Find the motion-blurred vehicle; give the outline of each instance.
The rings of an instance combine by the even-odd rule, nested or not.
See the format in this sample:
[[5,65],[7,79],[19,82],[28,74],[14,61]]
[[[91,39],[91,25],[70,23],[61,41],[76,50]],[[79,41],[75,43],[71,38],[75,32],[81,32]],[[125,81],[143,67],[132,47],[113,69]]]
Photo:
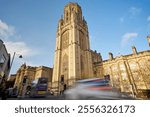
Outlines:
[[33,81],[31,85],[30,97],[46,97],[48,93],[48,78],[40,77],[42,78],[39,78]]
[[8,97],[12,97],[13,92],[13,88],[8,88],[7,91],[7,95]]
[[93,79],[89,79],[81,80],[77,81],[73,87],[69,89],[64,92],[65,96],[65,99],[105,99],[103,100],[108,99],[113,100],[117,99],[115,100],[124,99],[133,99],[130,96],[125,93],[123,93],[119,92],[116,88],[112,87],[109,80],[97,78],[91,78]]

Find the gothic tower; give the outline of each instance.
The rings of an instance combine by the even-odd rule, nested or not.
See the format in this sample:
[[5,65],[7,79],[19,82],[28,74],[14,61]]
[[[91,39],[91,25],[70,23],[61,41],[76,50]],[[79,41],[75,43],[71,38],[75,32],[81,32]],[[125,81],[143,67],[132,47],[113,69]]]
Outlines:
[[91,54],[90,49],[89,38],[88,27],[86,22],[83,16],[82,15],[82,11],[80,6],[76,3],[70,3],[66,5],[64,9],[64,17],[60,17],[62,18],[59,20],[56,37],[56,45],[54,61],[53,77],[52,82],[52,88],[53,88],[57,89],[62,82],[68,86],[72,85],[76,80],[92,77],[93,77],[93,71]]

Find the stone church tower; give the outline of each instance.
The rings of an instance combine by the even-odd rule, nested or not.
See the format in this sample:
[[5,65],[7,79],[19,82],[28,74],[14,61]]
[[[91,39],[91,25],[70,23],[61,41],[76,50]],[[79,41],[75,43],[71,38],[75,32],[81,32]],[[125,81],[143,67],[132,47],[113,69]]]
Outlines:
[[56,40],[56,45],[54,61],[54,65],[52,83],[52,88],[55,89],[59,89],[60,91],[60,86],[62,83],[67,85],[68,86],[72,85],[76,80],[92,77],[93,77],[93,71],[91,54],[90,49],[89,38],[88,27],[86,22],[83,16],[82,15],[82,11],[80,6],[76,3],[70,3],[66,5],[64,9],[64,17],[61,17],[58,24]]

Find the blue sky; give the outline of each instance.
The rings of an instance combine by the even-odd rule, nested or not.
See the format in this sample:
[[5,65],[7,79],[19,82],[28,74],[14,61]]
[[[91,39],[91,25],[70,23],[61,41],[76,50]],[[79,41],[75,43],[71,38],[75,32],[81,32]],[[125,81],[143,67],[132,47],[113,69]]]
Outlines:
[[[82,13],[88,24],[90,39],[90,45],[92,50],[97,50],[97,52],[100,52],[104,60],[108,58],[108,52],[112,52],[116,56],[130,54],[132,53],[131,47],[132,45],[136,46],[138,51],[143,51],[149,49],[148,44],[146,37],[150,32],[150,0],[88,0],[0,0],[0,37],[5,43],[11,55],[15,50],[18,54],[15,58],[11,71],[11,73],[15,73],[18,68],[22,63],[26,62],[27,65],[38,66],[44,66],[53,67],[53,62],[56,39],[56,32],[58,21],[63,13],[64,7],[68,2],[77,2],[82,8]],[[18,59],[19,54],[23,54],[23,59]]]

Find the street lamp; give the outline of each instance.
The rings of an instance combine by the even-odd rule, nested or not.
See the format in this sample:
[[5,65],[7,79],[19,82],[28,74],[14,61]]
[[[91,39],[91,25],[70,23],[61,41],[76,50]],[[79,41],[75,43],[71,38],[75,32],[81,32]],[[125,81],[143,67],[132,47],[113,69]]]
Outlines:
[[[11,68],[16,54],[16,52],[14,52],[13,57],[11,62],[10,67]],[[19,58],[23,58],[23,56],[19,54]]]
[[[16,57],[16,52],[14,52],[11,63],[10,64],[10,68],[8,74],[8,78],[10,73],[12,66],[12,65],[14,61],[15,55]],[[23,58],[23,56],[19,54],[18,53],[19,57],[19,58]]]

